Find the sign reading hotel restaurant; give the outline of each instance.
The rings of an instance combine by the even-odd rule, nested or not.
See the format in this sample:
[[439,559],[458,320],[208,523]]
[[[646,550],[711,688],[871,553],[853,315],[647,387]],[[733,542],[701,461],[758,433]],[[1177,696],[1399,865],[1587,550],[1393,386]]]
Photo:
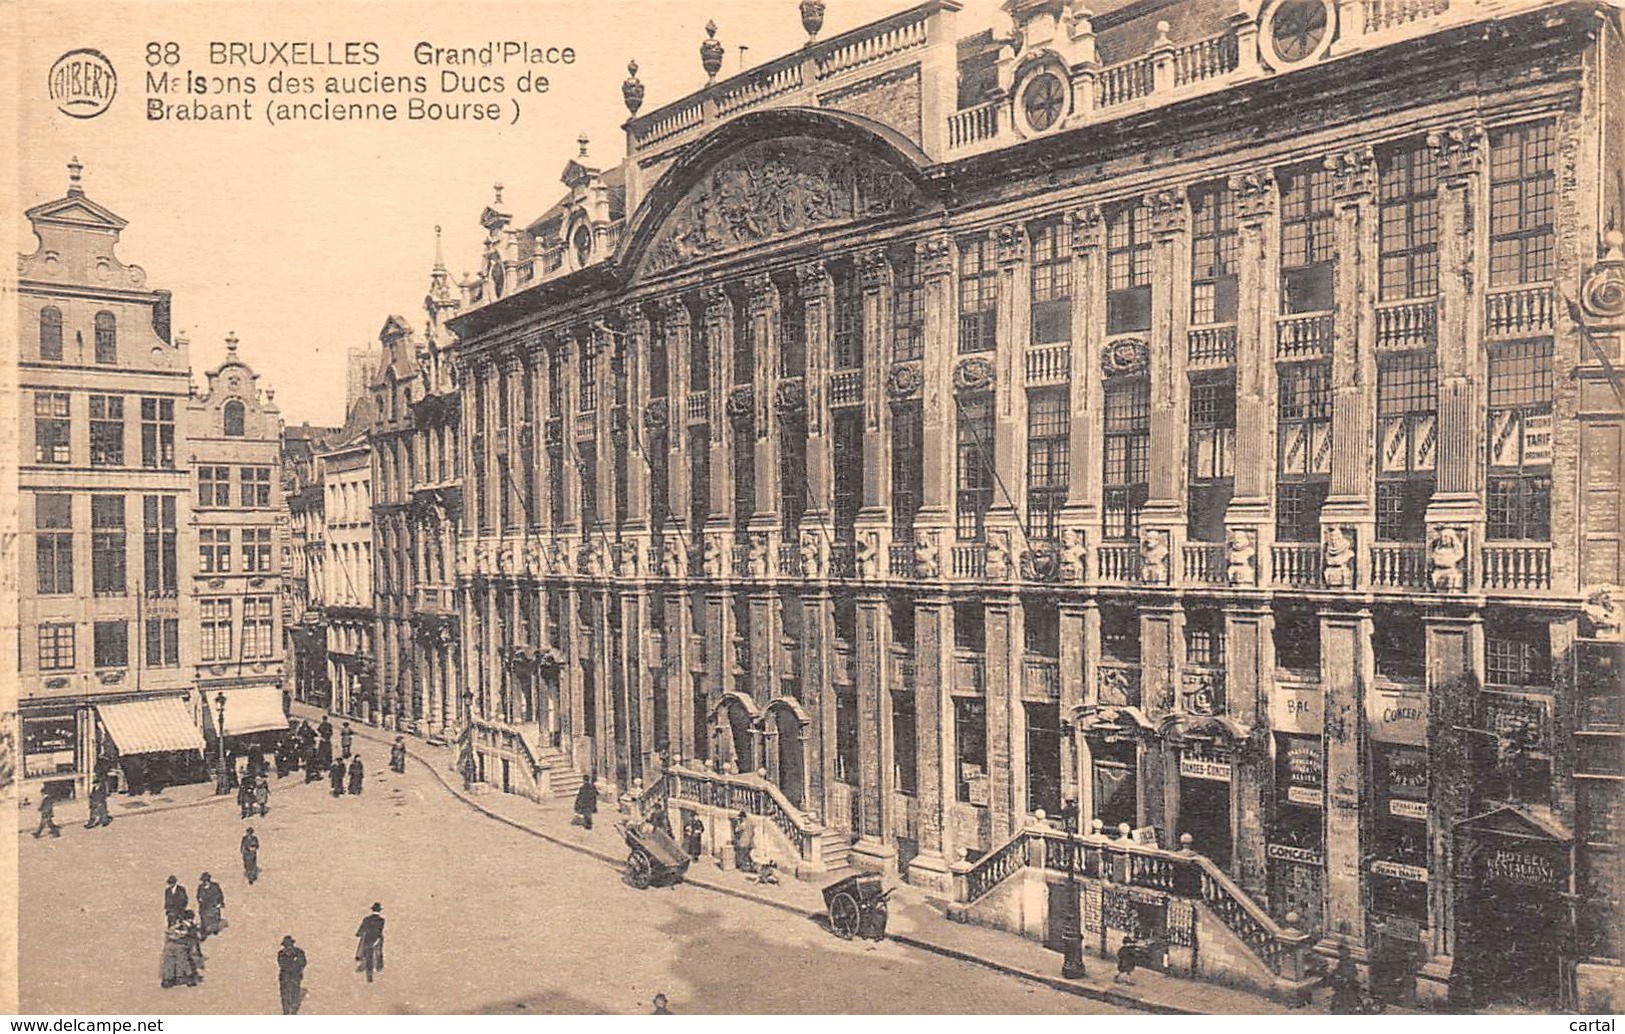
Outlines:
[[1324,695],[1315,687],[1305,687],[1287,684],[1277,686],[1270,695],[1271,723],[1274,730],[1279,732],[1318,736],[1322,734],[1324,722]]
[[1180,772],[1182,776],[1198,779],[1229,782],[1231,778],[1231,765],[1227,762],[1198,756],[1182,755],[1180,761]]
[[1389,799],[1388,804],[1389,814],[1395,817],[1426,821],[1428,817],[1428,806],[1426,802],[1397,799]]
[[1428,870],[1424,867],[1384,860],[1376,860],[1371,863],[1370,869],[1373,874],[1387,876],[1399,879],[1416,882],[1427,882],[1429,877]]
[[1496,849],[1486,855],[1483,862],[1485,875],[1490,879],[1523,886],[1538,887],[1548,887],[1557,882],[1557,869],[1551,860],[1531,852],[1505,849]]
[[1427,698],[1425,692],[1384,688],[1376,688],[1366,695],[1367,719],[1372,737],[1377,741],[1414,746],[1424,746],[1426,742],[1427,714]]

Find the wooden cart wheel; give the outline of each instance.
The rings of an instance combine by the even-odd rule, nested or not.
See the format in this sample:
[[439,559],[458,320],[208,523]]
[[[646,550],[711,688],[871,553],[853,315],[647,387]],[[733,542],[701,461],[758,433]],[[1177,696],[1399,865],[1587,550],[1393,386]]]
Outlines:
[[858,933],[860,922],[860,910],[857,902],[851,894],[843,892],[836,895],[830,903],[830,921],[832,931],[840,938],[850,940]]
[[627,878],[634,887],[641,890],[649,888],[653,877],[653,868],[650,858],[643,850],[633,850],[627,861]]

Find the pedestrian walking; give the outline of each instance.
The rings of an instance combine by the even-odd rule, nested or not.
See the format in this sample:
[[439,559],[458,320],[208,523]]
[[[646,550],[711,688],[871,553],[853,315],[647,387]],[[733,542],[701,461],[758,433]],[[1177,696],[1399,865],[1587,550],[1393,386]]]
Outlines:
[[705,830],[704,824],[697,814],[691,814],[684,821],[682,825],[683,841],[683,850],[691,859],[698,860],[703,853],[703,841]]
[[346,769],[342,759],[334,758],[329,769],[331,789],[331,795],[336,798],[342,796],[345,791],[345,781]]
[[161,962],[161,986],[166,989],[179,985],[196,986],[201,979],[200,969],[201,951],[197,943],[196,927],[190,910],[184,911],[170,918],[167,923]]
[[364,768],[361,757],[357,755],[352,758],[348,772],[349,781],[348,792],[352,795],[359,795],[363,792]]
[[253,827],[248,827],[240,843],[240,849],[245,877],[250,885],[256,882],[260,873],[258,862],[258,853],[260,842],[256,835]]
[[320,780],[325,772],[327,767],[320,763],[318,751],[314,741],[303,745],[301,749],[301,766],[304,771],[304,780],[306,784]]
[[583,779],[574,801],[574,811],[580,824],[587,830],[592,830],[593,816],[597,809],[598,794],[590,775],[586,775]]
[[93,783],[89,797],[90,816],[84,827],[88,829],[109,825],[113,821],[108,809],[109,790],[105,779],[99,778]]
[[733,845],[736,868],[742,872],[751,873],[756,872],[756,865],[752,858],[755,836],[753,826],[747,813],[741,809],[736,815],[733,825]]
[[353,732],[348,722],[344,722],[340,734],[341,757],[345,758],[349,758],[352,752],[353,738]]
[[210,873],[205,872],[201,874],[196,893],[199,925],[199,940],[204,940],[210,936],[219,934],[223,927],[223,908],[225,903],[222,887],[213,881]]
[[252,794],[253,805],[259,816],[263,817],[267,815],[269,799],[269,784],[263,777],[255,783]]
[[651,1015],[673,1015],[669,1009],[667,996],[663,993],[657,993],[653,1000],[653,1009]]
[[364,917],[357,930],[358,945],[356,957],[358,961],[357,971],[365,971],[368,982],[373,982],[375,972],[380,972],[384,967],[384,957],[383,953],[385,920],[381,913],[382,908],[381,903],[374,903],[369,914]]
[[307,961],[305,952],[297,946],[293,937],[289,935],[282,938],[281,947],[277,954],[279,991],[283,1015],[294,1015],[298,1013],[303,995],[302,980]]
[[393,771],[399,774],[404,774],[406,767],[407,750],[403,737],[397,736],[395,741],[391,748],[390,766]]
[[1127,983],[1133,984],[1132,972],[1140,965],[1142,958],[1142,948],[1134,934],[1130,933],[1119,948],[1117,958],[1117,972],[1114,978],[1114,982]]
[[171,875],[167,878],[164,899],[164,905],[166,921],[173,921],[185,912],[189,903],[188,895],[185,888],[179,884],[176,876]]
[[54,814],[56,803],[56,795],[46,792],[42,794],[39,806],[39,822],[33,834],[34,838],[39,838],[47,829],[53,838],[60,838],[60,829],[54,821]]
[[239,807],[241,820],[251,817],[253,809],[254,780],[252,776],[245,774],[239,783],[237,794],[237,803]]
[[330,741],[333,734],[333,728],[328,718],[324,716],[317,730],[320,739]]

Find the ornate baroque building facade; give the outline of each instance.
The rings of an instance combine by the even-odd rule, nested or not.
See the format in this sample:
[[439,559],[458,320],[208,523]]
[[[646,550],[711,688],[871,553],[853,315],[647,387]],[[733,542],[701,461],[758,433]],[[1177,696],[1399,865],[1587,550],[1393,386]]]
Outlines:
[[[466,513],[457,567],[477,778],[544,795],[560,762],[683,810],[745,807],[800,870],[878,867],[945,894],[966,917],[1043,933],[1071,920],[1100,951],[1133,931],[1169,942],[1171,963],[1290,991],[1340,951],[1381,994],[1430,1001],[1592,1001],[1618,977],[1621,825],[1619,384],[1621,139],[1618,12],[1597,3],[1279,0],[1255,5],[1012,1],[994,32],[959,24],[953,0],[935,0],[720,82],[721,44],[704,42],[708,88],[644,115],[635,64],[625,86],[627,154],[615,169],[568,163],[563,201],[522,226],[493,202],[480,274],[464,283],[456,331]],[[1020,888],[1053,884],[1068,857],[1085,878],[1081,912],[1069,918]],[[1081,833],[1055,828],[1075,804]]]

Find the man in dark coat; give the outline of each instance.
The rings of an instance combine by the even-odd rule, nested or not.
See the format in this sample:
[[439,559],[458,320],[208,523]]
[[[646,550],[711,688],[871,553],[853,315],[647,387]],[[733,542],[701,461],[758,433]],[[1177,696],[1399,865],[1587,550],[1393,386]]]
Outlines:
[[592,829],[593,816],[597,808],[597,799],[598,795],[591,776],[584,776],[574,802],[574,811],[582,826],[588,830]]
[[250,775],[245,775],[238,785],[237,800],[240,811],[240,818],[245,819],[251,816],[254,807],[253,792],[255,778]]
[[294,1015],[298,1013],[303,996],[302,979],[307,962],[305,952],[297,947],[293,936],[284,936],[281,948],[277,955],[279,989],[283,1015]]
[[53,838],[60,838],[60,829],[54,821],[54,811],[56,804],[56,797],[49,793],[42,793],[39,808],[39,823],[32,835],[36,838],[48,830]]
[[328,718],[324,716],[317,730],[320,739],[330,741],[333,733],[333,728]]
[[352,752],[353,738],[354,734],[348,722],[344,722],[340,734],[341,757],[349,758]]
[[186,889],[178,883],[177,877],[172,875],[167,878],[164,896],[164,907],[167,920],[172,923],[179,919],[187,909],[189,901]]
[[704,852],[703,842],[705,830],[704,824],[697,814],[691,814],[683,823],[683,849],[693,860],[698,860]]
[[348,790],[351,795],[360,795],[363,789],[364,769],[361,758],[356,754],[352,759],[348,770],[349,782]]
[[343,795],[346,770],[343,760],[336,758],[332,762],[329,771],[332,796],[339,797]]
[[89,804],[90,812],[88,821],[85,825],[86,829],[109,825],[113,820],[108,809],[109,792],[105,779],[99,778],[93,784],[89,797]]
[[256,881],[259,875],[257,856],[260,843],[252,827],[248,827],[240,843],[240,851],[242,858],[245,877],[251,886]]
[[196,899],[199,923],[199,937],[202,941],[209,936],[219,934],[223,926],[222,916],[224,904],[223,891],[219,884],[214,882],[210,874],[206,872],[201,875],[196,894]]
[[356,957],[359,963],[357,971],[365,971],[368,982],[373,982],[375,971],[381,971],[384,965],[383,944],[385,921],[381,913],[381,903],[373,903],[370,913],[363,919],[357,930],[358,945]]

